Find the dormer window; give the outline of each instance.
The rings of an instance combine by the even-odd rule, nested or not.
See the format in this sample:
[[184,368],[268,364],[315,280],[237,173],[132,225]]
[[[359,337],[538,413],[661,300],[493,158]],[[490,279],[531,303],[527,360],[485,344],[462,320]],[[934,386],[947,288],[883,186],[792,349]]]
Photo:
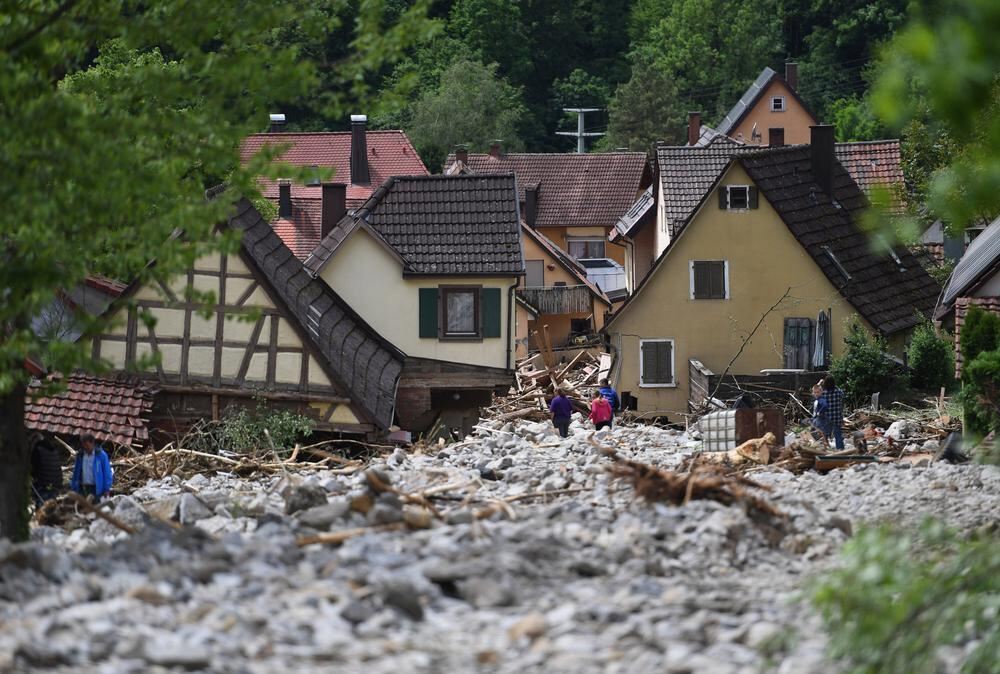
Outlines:
[[740,185],[727,185],[720,187],[719,193],[719,205],[720,209],[741,211],[742,210],[754,209],[758,207],[758,195],[756,186]]
[[772,112],[784,112],[786,108],[785,107],[785,96],[772,96],[771,99],[771,108],[770,108]]

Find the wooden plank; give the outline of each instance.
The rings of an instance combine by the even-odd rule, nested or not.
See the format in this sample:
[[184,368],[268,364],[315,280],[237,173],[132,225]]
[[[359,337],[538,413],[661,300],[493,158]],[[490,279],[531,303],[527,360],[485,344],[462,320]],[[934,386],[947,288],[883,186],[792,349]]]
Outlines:
[[235,305],[238,307],[244,307],[246,303],[252,294],[260,287],[259,283],[255,279],[237,300]]
[[126,349],[125,360],[126,366],[130,365],[134,366],[136,359],[137,325],[137,308],[133,306],[128,309],[126,336]]

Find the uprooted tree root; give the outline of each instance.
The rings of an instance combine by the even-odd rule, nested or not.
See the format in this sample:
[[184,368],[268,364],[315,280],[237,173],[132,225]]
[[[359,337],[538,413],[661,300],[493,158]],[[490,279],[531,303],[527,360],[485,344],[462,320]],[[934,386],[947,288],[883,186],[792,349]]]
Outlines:
[[774,527],[779,521],[786,521],[786,516],[763,498],[748,491],[752,489],[771,491],[768,487],[736,474],[727,474],[722,470],[707,467],[686,473],[673,472],[622,457],[613,449],[600,446],[600,451],[614,462],[607,470],[613,477],[631,483],[637,495],[648,502],[663,502],[675,505],[686,505],[689,501],[702,499],[713,500],[725,505],[740,504],[753,521]]

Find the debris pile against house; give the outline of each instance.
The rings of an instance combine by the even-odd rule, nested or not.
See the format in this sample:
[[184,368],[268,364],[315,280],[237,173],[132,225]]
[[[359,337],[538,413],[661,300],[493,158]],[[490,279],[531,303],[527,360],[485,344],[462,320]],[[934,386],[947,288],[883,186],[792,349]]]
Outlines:
[[[220,457],[257,465],[251,474],[225,460],[166,450],[148,460],[162,466],[128,495],[115,495],[96,512],[67,501],[68,526],[34,526],[31,543],[0,543],[0,671],[278,671],[303,674],[328,661],[340,672],[493,671],[764,671],[768,663],[789,672],[832,671],[819,618],[792,598],[804,591],[803,581],[824,570],[857,527],[867,522],[917,523],[931,513],[966,533],[990,523],[1000,507],[1000,471],[990,466],[936,462],[902,471],[891,465],[863,464],[825,474],[764,470],[752,475],[686,474],[681,465],[702,446],[689,432],[629,424],[595,432],[577,415],[565,440],[547,422],[482,420],[476,433],[453,444],[378,451],[374,460],[303,464],[304,446],[295,459],[274,460],[267,451],[244,459],[222,453]],[[780,513],[772,516],[747,503],[752,495]],[[114,462],[117,476],[126,473],[136,457]]]
[[589,394],[607,374],[611,361],[611,356],[596,349],[585,348],[560,352],[552,349],[541,335],[538,340],[544,345],[540,352],[518,361],[515,372],[516,384],[507,395],[494,397],[492,405],[482,411],[486,419],[505,421],[516,419],[529,419],[540,420],[548,418],[548,401],[556,388],[561,389],[570,399],[575,409],[586,414],[589,409]]

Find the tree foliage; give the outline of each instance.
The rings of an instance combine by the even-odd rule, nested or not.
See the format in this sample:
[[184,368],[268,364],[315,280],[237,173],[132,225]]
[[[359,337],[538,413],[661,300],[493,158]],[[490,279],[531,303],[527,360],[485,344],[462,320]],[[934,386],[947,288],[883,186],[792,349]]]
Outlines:
[[833,358],[830,371],[839,385],[844,391],[849,404],[860,405],[866,402],[873,393],[890,391],[899,385],[898,367],[888,356],[888,348],[883,338],[870,332],[855,319],[848,324],[843,355]]
[[949,387],[954,384],[955,377],[954,356],[954,346],[951,340],[938,333],[930,322],[925,320],[915,328],[907,352],[907,361],[911,369],[910,384],[916,388],[937,390],[941,387]]
[[609,124],[607,134],[600,142],[601,149],[626,147],[632,150],[648,151],[655,142],[661,140],[675,144],[685,142],[685,114],[679,110],[676,84],[662,70],[649,63],[634,66],[632,78],[626,83],[618,87],[609,105]]

